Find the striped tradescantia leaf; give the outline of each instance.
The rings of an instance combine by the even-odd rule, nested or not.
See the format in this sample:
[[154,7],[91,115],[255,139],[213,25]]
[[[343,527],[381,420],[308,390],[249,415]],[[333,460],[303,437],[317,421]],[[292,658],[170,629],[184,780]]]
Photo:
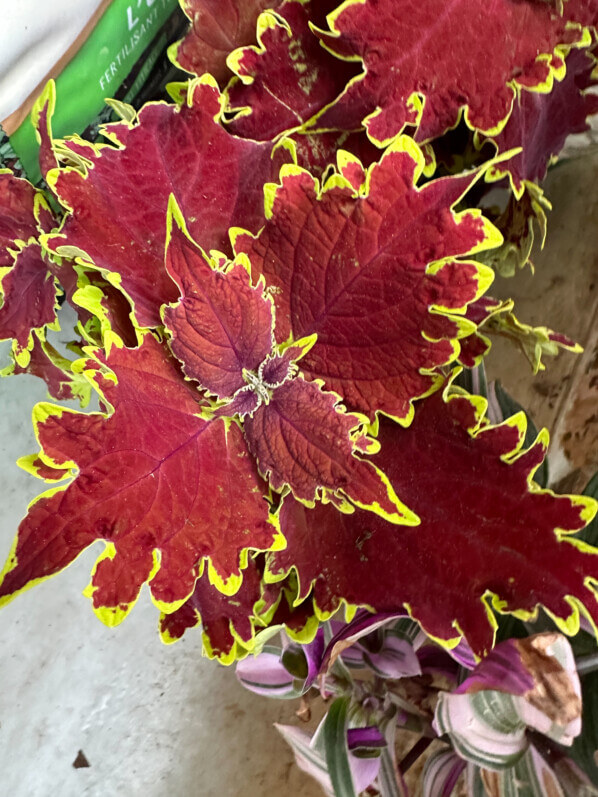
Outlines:
[[494,797],[557,797],[579,797],[578,793],[574,795],[564,791],[555,774],[535,748],[532,745],[512,768],[500,772],[484,770],[479,773],[487,795]]
[[322,728],[322,737],[329,774],[336,797],[357,797],[349,762],[349,753],[347,741],[347,713],[349,705],[349,697],[336,698],[329,709]]
[[423,797],[450,797],[461,775],[466,767],[466,763],[452,750],[441,750],[435,753],[428,758],[424,767],[422,789],[423,787]]
[[397,727],[395,722],[391,722],[387,727],[385,734],[386,735],[387,745],[382,751],[380,758],[380,768],[377,780],[377,786],[381,797],[409,797],[409,792],[403,776],[397,765],[396,756],[395,743],[396,731]]
[[415,649],[423,635],[418,625],[411,620],[403,618],[397,621],[393,628],[384,633],[382,644],[378,651],[368,651],[364,646],[364,661],[379,677],[396,679],[421,675],[421,666]]
[[266,645],[258,655],[248,657],[239,662],[236,667],[236,675],[241,684],[249,690],[259,695],[281,699],[294,699],[300,697],[302,693],[301,688],[297,686],[297,681],[282,664],[281,657],[282,650],[278,646]]
[[312,744],[312,737],[301,729],[287,725],[275,724],[276,728],[292,749],[299,768],[311,776],[320,784],[327,795],[334,797],[334,793],[325,759],[322,753],[315,749]]
[[[581,770],[567,756],[557,757],[555,763],[550,767],[535,747],[531,746],[524,756],[510,769],[498,772],[481,769],[470,763],[467,767],[467,797],[549,797],[596,797],[598,790]],[[440,792],[431,792],[429,797],[440,797]]]
[[511,768],[524,755],[528,747],[526,728],[533,728],[561,744],[570,745],[581,730],[581,690],[569,642],[559,633],[546,633],[519,640],[509,640],[498,645],[490,655],[480,663],[454,693],[440,693],[434,724],[438,734],[448,733],[456,751],[461,757],[485,768],[499,770]]
[[[293,750],[297,764],[300,768],[315,779],[330,797],[355,797],[370,786],[376,779],[380,770],[380,757],[363,757],[355,754],[349,750],[347,722],[348,698],[339,698],[332,703],[327,714],[312,736],[297,727],[276,724],[275,726]],[[371,728],[354,729],[353,740],[362,751],[364,745],[372,750],[379,749],[380,736]],[[388,797],[394,797],[394,793],[389,793]],[[399,797],[404,796],[399,792]]]

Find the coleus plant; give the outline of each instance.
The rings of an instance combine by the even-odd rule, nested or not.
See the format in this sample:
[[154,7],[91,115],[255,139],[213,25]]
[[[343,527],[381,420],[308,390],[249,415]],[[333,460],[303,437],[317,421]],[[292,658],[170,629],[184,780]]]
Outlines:
[[[33,411],[40,451],[20,463],[51,486],[28,510],[0,579],[0,604],[63,569],[96,540],[105,542],[86,591],[94,610],[108,625],[123,621],[147,583],[168,643],[201,623],[206,653],[227,664],[251,654],[280,657],[263,645],[284,627],[313,684],[333,695],[322,661],[312,665],[306,650],[318,645],[343,606],[349,629],[356,615],[370,634],[372,622],[400,615],[449,661],[476,668],[468,679],[452,669],[452,694],[437,699],[436,719],[419,732],[451,737],[455,746],[430,760],[427,771],[447,790],[464,758],[471,762],[470,793],[508,793],[510,776],[479,775],[478,769],[541,773],[551,749],[547,742],[528,746],[525,728],[547,729],[526,707],[529,694],[554,670],[568,687],[567,719],[552,736],[560,744],[578,734],[579,690],[567,644],[559,635],[492,650],[509,617],[530,623],[543,612],[569,636],[597,623],[598,551],[582,531],[597,511],[593,497],[555,495],[543,480],[548,434],[530,437],[525,413],[499,414],[478,378],[496,334],[516,342],[539,370],[544,355],[580,348],[563,334],[516,319],[513,303],[490,295],[495,274],[511,275],[528,263],[535,233],[544,233],[549,205],[539,184],[569,133],[582,131],[596,109],[596,0],[466,0],[439,7],[430,0],[286,0],[279,2],[184,0],[193,27],[170,54],[192,77],[169,87],[171,101],[150,103],[138,110],[114,101],[119,120],[104,126],[102,141],[52,137],[53,88],[49,84],[34,108],[44,185],[38,189],[7,172],[0,174],[1,279],[0,337],[13,340],[11,373],[30,372],[46,380],[52,399],[97,400],[96,412],[42,402]],[[403,788],[393,752],[398,717],[381,713],[345,733],[352,691],[331,705],[322,745],[295,745],[305,760],[326,760],[326,788]],[[473,697],[489,691],[517,697],[510,756],[479,750],[462,732]],[[422,661],[393,628],[388,643],[358,660],[383,677],[387,660],[394,676],[419,677]],[[78,314],[73,361],[50,344],[62,296]],[[346,736],[350,749],[372,751],[367,778],[343,754]],[[523,673],[519,683],[509,688],[504,660]],[[275,667],[278,688],[287,689],[288,676]],[[527,667],[538,644],[544,658]],[[392,669],[397,659],[408,661],[408,671]],[[487,698],[499,716],[502,698]],[[340,749],[339,769],[327,766]]]

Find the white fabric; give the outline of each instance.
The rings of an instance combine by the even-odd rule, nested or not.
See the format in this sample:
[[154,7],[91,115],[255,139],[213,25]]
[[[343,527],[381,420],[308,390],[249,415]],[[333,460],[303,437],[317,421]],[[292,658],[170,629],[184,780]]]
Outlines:
[[0,0],[0,122],[19,107],[72,44],[100,4],[100,0]]

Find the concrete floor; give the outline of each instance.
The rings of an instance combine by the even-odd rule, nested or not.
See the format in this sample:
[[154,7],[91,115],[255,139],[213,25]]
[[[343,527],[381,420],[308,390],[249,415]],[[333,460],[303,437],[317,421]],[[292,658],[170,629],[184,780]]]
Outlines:
[[[232,671],[201,658],[199,635],[191,633],[175,646],[164,647],[156,632],[157,613],[145,595],[122,626],[110,630],[99,623],[81,593],[98,550],[87,551],[70,569],[22,596],[0,612],[0,797],[179,797],[268,797],[283,792],[292,797],[317,797],[320,788],[295,768],[288,748],[271,726],[274,721],[292,721],[294,706],[253,696],[238,686]],[[598,273],[598,194],[597,189],[598,155],[570,161],[551,173],[546,190],[554,204],[546,250],[535,257],[536,278],[524,273],[515,281],[495,286],[494,293],[519,294],[518,308],[521,319],[550,325],[590,345],[584,357],[562,354],[556,362],[548,360],[548,371],[533,380],[521,355],[499,340],[491,356],[491,375],[501,377],[506,387],[532,411],[537,421],[555,430],[555,460],[559,476],[578,470],[578,481],[597,466],[596,451],[598,380],[593,376],[598,360],[593,349],[598,309]],[[0,522],[0,557],[3,562],[27,503],[43,485],[12,465],[19,456],[38,450],[30,427],[30,411],[35,402],[46,398],[43,384],[31,376],[0,380],[0,482],[4,490]],[[81,749],[90,767],[72,767]]]

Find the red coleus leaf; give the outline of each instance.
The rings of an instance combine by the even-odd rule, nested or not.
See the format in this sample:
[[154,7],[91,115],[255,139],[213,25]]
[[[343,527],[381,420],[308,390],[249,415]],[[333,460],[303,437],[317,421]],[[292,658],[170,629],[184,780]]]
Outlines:
[[20,458],[17,462],[19,466],[36,477],[48,482],[54,482],[61,481],[69,476],[69,472],[63,469],[55,468],[49,465],[42,459],[40,455],[31,455]]
[[108,125],[106,130],[119,144],[86,151],[89,169],[66,168],[49,172],[48,180],[62,204],[70,210],[60,233],[50,238],[47,244],[59,254],[77,257],[83,264],[101,270],[128,295],[134,304],[137,321],[143,326],[160,325],[159,309],[162,304],[177,300],[177,289],[164,268],[167,205],[170,194],[174,194],[188,221],[190,231],[207,251],[212,248],[228,249],[228,227],[239,223],[256,231],[263,222],[263,184],[279,171],[271,157],[272,143],[259,144],[231,137],[220,125],[221,99],[217,87],[206,77],[191,84],[187,102],[181,107],[160,103],[146,105],[140,112],[138,123]]
[[263,295],[263,279],[257,287],[252,286],[247,270],[241,263],[235,263],[225,271],[213,268],[195,244],[187,236],[181,227],[184,223],[178,211],[174,209],[176,224],[172,224],[166,259],[166,270],[180,288],[181,300],[177,305],[165,308],[164,322],[174,333],[171,345],[172,351],[181,361],[186,374],[220,399],[230,397],[246,384],[243,372],[256,370],[273,348],[273,310],[271,301]]
[[173,61],[184,70],[199,76],[209,71],[218,81],[224,81],[231,75],[226,65],[227,56],[238,47],[256,42],[256,25],[259,14],[264,10],[279,5],[280,0],[181,0],[181,7],[191,22],[191,27],[184,39],[173,46],[169,53]]
[[417,125],[416,140],[423,141],[436,137],[455,125],[463,108],[467,122],[473,128],[489,133],[498,131],[509,115],[517,86],[540,90],[549,89],[555,74],[561,76],[566,46],[589,42],[589,33],[573,23],[578,20],[587,24],[596,0],[567,0],[563,17],[548,3],[500,0],[489,5],[485,0],[453,0],[440,9],[434,0],[348,0],[328,18],[331,32],[320,32],[320,39],[339,58],[363,60],[364,70],[316,122],[322,128],[357,129],[364,119],[371,139],[386,144],[407,125]]
[[[114,349],[106,361],[101,357],[87,363],[89,376],[115,410],[110,416],[101,413],[83,414],[43,404],[36,407],[37,433],[47,462],[67,470],[77,467],[78,476],[68,487],[46,493],[35,502],[20,527],[15,546],[0,580],[0,604],[34,582],[59,572],[96,539],[105,541],[106,549],[97,561],[89,590],[96,612],[108,623],[120,622],[135,602],[142,584],[149,580],[153,601],[171,611],[188,598],[203,567],[203,560],[208,558],[210,579],[230,593],[239,585],[248,549],[268,549],[280,539],[270,521],[261,481],[238,426],[224,420],[206,421],[197,416],[200,410],[194,388],[185,382],[176,363],[150,335],[138,350]],[[104,362],[116,375],[103,374]]]
[[458,358],[458,362],[468,368],[472,368],[478,365],[489,350],[491,345],[490,340],[478,329],[496,314],[503,313],[510,311],[514,304],[512,300],[501,301],[488,296],[483,296],[469,305],[465,315],[470,320],[478,327],[475,332],[460,340],[460,350]]
[[168,643],[181,639],[185,631],[201,623],[204,647],[209,657],[217,657],[224,663],[229,663],[238,658],[243,648],[250,647],[255,633],[252,619],[255,605],[261,596],[261,574],[254,561],[250,557],[247,568],[243,572],[243,581],[238,591],[232,596],[225,596],[212,585],[205,574],[196,582],[194,592],[181,607],[171,614],[162,614],[160,620],[160,631],[163,640]]
[[394,493],[381,473],[371,463],[354,456],[354,442],[350,434],[360,423],[360,419],[354,415],[342,413],[337,406],[338,396],[323,393],[317,385],[296,377],[273,391],[270,401],[256,409],[244,422],[244,430],[250,450],[257,460],[261,473],[267,474],[274,489],[279,490],[288,484],[299,500],[312,503],[320,493],[331,499],[340,493],[345,495],[358,506],[373,510],[397,522],[416,524],[417,518],[398,503]]
[[13,363],[0,373],[3,376],[26,373],[36,376],[44,380],[47,386],[49,395],[53,398],[60,401],[77,399],[83,407],[90,401],[91,388],[87,380],[80,375],[72,372],[72,362],[60,355],[52,345],[38,336],[34,335],[27,365],[23,366],[17,362]]
[[33,330],[42,330],[47,326],[56,323],[56,306],[57,290],[52,275],[49,271],[41,251],[39,244],[31,242],[15,254],[14,265],[3,276],[0,270],[1,288],[3,300],[0,310],[0,339],[14,338],[14,352],[17,362],[23,366],[27,365],[30,355],[28,350],[34,345]]
[[33,332],[56,322],[56,287],[38,242],[40,233],[49,231],[54,223],[53,217],[41,193],[25,180],[17,178],[8,172],[0,175],[0,296],[2,300],[0,308],[0,339],[14,339],[14,354],[20,365],[25,367],[29,359],[28,349],[32,348],[34,341]]
[[362,168],[369,166],[380,158],[380,150],[368,138],[364,131],[352,133],[342,132],[326,132],[320,133],[298,132],[283,141],[287,143],[292,140],[294,148],[294,154],[297,165],[307,170],[318,179],[323,175],[327,168],[337,163],[337,153],[349,153],[362,164]]
[[480,173],[439,179],[417,189],[416,183],[423,169],[423,156],[412,140],[404,136],[388,149],[381,161],[366,172],[352,155],[339,153],[339,173],[332,176],[322,190],[311,175],[295,167],[282,167],[280,185],[270,192],[269,218],[263,230],[255,237],[236,231],[234,250],[247,254],[255,273],[263,275],[276,303],[276,339],[283,340],[291,334],[296,340],[317,333],[317,341],[301,361],[301,371],[311,379],[322,379],[326,387],[340,394],[349,408],[366,412],[371,418],[378,410],[407,423],[412,412],[411,402],[432,390],[439,379],[429,371],[454,359],[458,349],[457,338],[473,330],[473,326],[457,316],[486,289],[493,277],[489,269],[474,262],[454,259],[500,243],[500,236],[477,210],[456,213],[452,210]]
[[18,240],[25,244],[31,237],[37,237],[40,232],[36,210],[43,206],[42,195],[26,180],[18,178],[7,172],[0,173],[0,267],[8,267],[12,265],[13,259],[10,250],[15,248],[15,244]]
[[286,0],[273,11],[267,11],[259,16],[257,33],[259,46],[245,47],[229,55],[228,64],[238,77],[227,86],[228,110],[236,114],[229,127],[235,134],[259,140],[271,139],[283,131],[298,127],[335,98],[358,71],[354,64],[340,61],[323,48],[310,28],[310,23],[323,21],[326,11],[332,11],[337,4],[336,0],[317,0],[306,4],[297,0]]
[[232,398],[231,402],[217,410],[216,416],[238,415],[241,419],[250,450],[275,490],[281,490],[288,485],[299,499],[310,502],[321,496],[345,504],[346,496],[358,505],[373,509],[398,522],[417,522],[415,518],[399,504],[383,475],[371,464],[356,457],[355,450],[363,450],[362,441],[356,442],[364,419],[344,412],[338,405],[338,396],[323,393],[319,386],[296,377],[295,360],[302,358],[314,340],[306,339],[281,351],[274,347],[272,303],[264,294],[263,277],[255,288],[247,269],[239,262],[221,266],[211,265],[183,228],[184,223],[177,208],[172,206],[169,216],[170,240],[167,252],[167,268],[180,286],[182,296],[178,304],[164,309],[164,321],[172,336],[171,349],[181,359],[186,374],[220,399]]
[[419,527],[396,528],[370,513],[357,511],[349,517],[321,504],[311,510],[286,496],[279,516],[288,547],[272,556],[269,578],[278,578],[295,567],[300,583],[298,600],[304,600],[313,586],[313,600],[320,613],[333,613],[342,600],[378,611],[398,611],[406,607],[431,636],[447,641],[462,631],[478,656],[491,649],[494,634],[489,618],[489,602],[502,611],[532,613],[540,603],[561,620],[560,625],[574,632],[582,601],[588,601],[587,613],[596,621],[598,614],[593,585],[598,576],[596,552],[568,540],[565,533],[582,528],[595,512],[595,505],[584,497],[558,496],[531,483],[531,476],[544,457],[546,442],[544,434],[526,451],[519,451],[524,435],[524,419],[521,414],[494,428],[485,424],[478,408],[483,400],[456,394],[446,399],[439,392],[421,403],[408,430],[384,419],[380,425],[381,451],[373,460],[387,474],[400,497],[422,519]]
[[598,111],[598,98],[595,94],[587,93],[587,89],[596,84],[592,77],[592,73],[596,66],[596,59],[586,50],[573,50],[566,59],[566,74],[563,80],[555,83],[551,92],[543,93],[524,91],[518,93],[511,116],[500,134],[492,138],[500,154],[514,148],[523,148],[521,152],[491,170],[491,175],[499,179],[506,173],[510,175],[517,197],[523,194],[525,182],[540,182],[544,179],[549,163],[561,150],[569,134],[584,132],[589,129],[587,117]]

